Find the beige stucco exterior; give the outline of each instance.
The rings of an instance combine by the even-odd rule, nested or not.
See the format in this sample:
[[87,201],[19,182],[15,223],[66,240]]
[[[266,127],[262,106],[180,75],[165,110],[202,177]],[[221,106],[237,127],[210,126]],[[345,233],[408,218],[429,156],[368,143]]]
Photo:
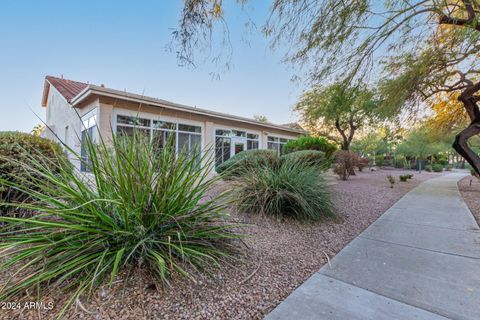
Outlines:
[[[116,132],[116,123],[117,115],[131,116],[193,125],[201,127],[201,143],[203,152],[210,150],[212,158],[215,144],[215,129],[230,129],[244,131],[259,135],[259,149],[266,149],[269,136],[288,139],[293,139],[304,133],[303,131],[266,123],[257,122],[253,120],[213,112],[203,109],[199,109],[173,104],[169,105],[162,100],[144,99],[136,95],[123,95],[117,91],[96,87],[97,91],[83,92],[69,102],[52,86],[48,93],[46,106],[47,124],[52,130],[47,130],[45,135],[50,138],[56,140],[60,139],[80,155],[80,140],[81,132],[84,126],[82,117],[90,117],[95,113],[98,132],[107,143],[111,138],[112,132]],[[73,161],[76,166],[79,165]]]

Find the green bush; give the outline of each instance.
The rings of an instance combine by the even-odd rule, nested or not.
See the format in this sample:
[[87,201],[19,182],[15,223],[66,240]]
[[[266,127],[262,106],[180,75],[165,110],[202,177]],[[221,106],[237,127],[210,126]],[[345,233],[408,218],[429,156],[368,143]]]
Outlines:
[[280,157],[282,161],[288,161],[290,160],[295,161],[309,165],[319,167],[323,169],[328,169],[330,162],[326,158],[324,152],[320,151],[312,150],[301,150],[303,151],[298,151],[286,154]]
[[400,181],[405,182],[409,179],[409,176],[407,175],[400,175],[399,177]]
[[238,208],[248,212],[257,213],[283,218],[289,217],[301,220],[316,220],[328,217],[334,216],[334,211],[326,183],[316,167],[295,160],[291,158],[283,159],[278,158],[273,165],[264,164],[253,167],[244,174],[235,179],[235,197]]
[[384,156],[382,155],[379,155],[375,156],[375,162],[377,166],[383,166],[384,164]]
[[452,171],[453,167],[452,165],[448,164],[445,166],[445,170],[448,171]]
[[293,140],[288,141],[284,146],[284,151],[288,153],[291,152],[306,150],[315,150],[324,152],[326,158],[330,158],[336,150],[337,148],[335,144],[330,142],[326,138],[322,137],[303,136]]
[[425,171],[430,172],[434,171],[433,170],[432,165],[425,165]]
[[441,157],[443,158],[438,159],[437,162],[438,163],[444,167],[449,164],[448,161],[448,159]]
[[433,171],[436,172],[442,172],[443,170],[443,166],[440,164],[434,164],[431,166]]
[[277,157],[277,152],[274,150],[249,150],[247,151],[243,151],[235,155],[229,159],[218,165],[217,165],[215,169],[218,174],[225,178],[227,178],[240,175],[246,170],[252,166],[260,162],[271,163],[273,159]]
[[[102,140],[98,146],[88,139],[85,146],[90,163],[85,163],[95,180],[93,189],[90,179],[73,171],[62,170],[56,175],[44,163],[31,161],[24,166],[31,172],[40,172],[44,177],[33,179],[34,187],[23,190],[36,200],[31,203],[7,204],[15,209],[29,209],[40,213],[28,218],[0,217],[0,221],[7,224],[0,232],[0,240],[3,251],[0,272],[10,269],[0,291],[0,301],[13,301],[28,292],[41,295],[42,288],[54,289],[74,289],[60,315],[81,296],[89,298],[100,285],[114,282],[120,270],[128,269],[129,274],[141,266],[166,283],[173,273],[191,277],[191,270],[208,268],[231,256],[235,247],[230,239],[240,237],[231,230],[238,225],[228,223],[228,217],[225,212],[228,205],[224,194],[207,196],[207,192],[216,180],[207,178],[212,162],[204,156],[199,158],[183,152],[176,154],[173,148],[167,147],[160,149],[145,137],[119,138],[114,135],[112,143],[107,146]],[[23,187],[16,182],[2,181],[11,187]],[[80,155],[75,155],[76,160],[81,161]]]
[[405,158],[397,158],[396,160],[395,158],[393,163],[395,168],[402,168],[410,169],[410,167]]
[[[33,172],[26,170],[25,163],[32,161],[36,161],[41,163],[49,169],[53,173],[60,171],[60,166],[68,166],[68,161],[64,155],[60,146],[56,143],[50,140],[24,133],[16,132],[0,132],[0,179],[7,181],[16,185],[20,185],[24,188],[29,187],[38,190],[31,181],[41,179],[41,174],[37,172]],[[0,183],[0,201],[7,202],[20,202],[27,201],[30,197],[28,193],[19,190],[15,187],[6,185],[5,183]]]

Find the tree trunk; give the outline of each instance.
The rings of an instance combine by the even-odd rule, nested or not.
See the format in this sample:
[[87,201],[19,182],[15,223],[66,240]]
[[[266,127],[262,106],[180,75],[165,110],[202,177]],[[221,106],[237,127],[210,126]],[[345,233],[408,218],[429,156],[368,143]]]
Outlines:
[[468,140],[472,137],[480,133],[480,112],[477,103],[480,99],[473,94],[480,90],[480,82],[475,83],[470,86],[462,92],[458,99],[462,102],[471,120],[470,125],[459,133],[455,138],[455,140],[452,146],[474,169],[480,175],[480,157],[468,146]]

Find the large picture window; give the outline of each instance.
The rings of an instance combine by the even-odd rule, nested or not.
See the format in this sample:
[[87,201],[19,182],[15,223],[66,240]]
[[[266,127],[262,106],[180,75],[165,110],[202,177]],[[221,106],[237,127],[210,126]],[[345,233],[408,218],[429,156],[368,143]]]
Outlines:
[[170,142],[175,148],[176,152],[184,151],[196,156],[200,156],[201,148],[201,127],[193,125],[166,121],[154,120],[146,118],[121,115],[117,115],[117,133],[124,134],[130,136],[134,134],[134,130],[137,135],[139,132],[144,134],[151,138],[153,142],[161,148],[165,147]]

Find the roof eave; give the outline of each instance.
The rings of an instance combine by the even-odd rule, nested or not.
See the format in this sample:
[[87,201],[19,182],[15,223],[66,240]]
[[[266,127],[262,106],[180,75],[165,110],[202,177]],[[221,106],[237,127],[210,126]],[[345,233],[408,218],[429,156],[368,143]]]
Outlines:
[[90,85],[86,88],[70,101],[71,106],[78,106],[83,101],[93,94],[135,102],[160,107],[186,112],[227,120],[262,126],[268,128],[301,134],[307,133],[308,131],[284,127],[278,125],[260,122],[240,117],[227,115],[219,113],[202,110],[192,110],[194,107],[180,106],[166,102],[157,102],[150,99],[143,99],[130,96],[128,93],[124,94],[115,93],[105,88]]

